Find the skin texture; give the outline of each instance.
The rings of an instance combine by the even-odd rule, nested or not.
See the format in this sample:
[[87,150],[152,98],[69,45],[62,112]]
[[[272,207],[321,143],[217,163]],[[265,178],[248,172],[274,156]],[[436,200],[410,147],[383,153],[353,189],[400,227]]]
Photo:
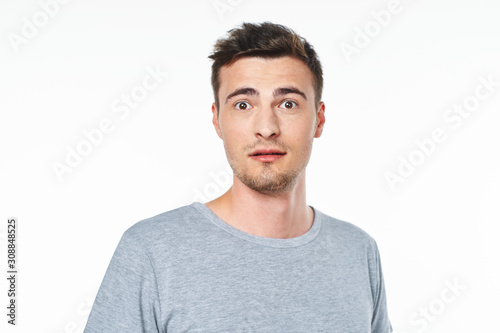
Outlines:
[[[313,140],[321,136],[325,120],[324,114],[325,106],[323,102],[316,104],[314,99],[313,76],[308,67],[300,60],[290,57],[270,59],[249,57],[240,59],[228,66],[222,67],[220,74],[221,87],[218,93],[220,104],[218,112],[215,102],[212,106],[213,124],[218,135],[223,141],[228,161],[233,171],[233,186],[220,197],[206,204],[219,218],[236,228],[251,234],[263,237],[288,238],[300,236],[309,230],[312,225],[314,214],[311,208],[306,205],[305,188],[305,172],[311,153]],[[271,162],[257,161],[249,156],[257,149],[278,149],[286,154]]]

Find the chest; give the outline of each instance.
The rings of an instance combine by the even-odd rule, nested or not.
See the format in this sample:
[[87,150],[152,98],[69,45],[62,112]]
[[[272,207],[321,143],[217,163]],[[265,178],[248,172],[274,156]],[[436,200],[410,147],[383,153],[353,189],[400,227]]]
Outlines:
[[272,256],[256,257],[235,254],[204,257],[204,261],[193,258],[188,262],[180,263],[169,268],[172,273],[161,276],[158,282],[161,295],[163,324],[166,332],[322,332],[357,333],[370,332],[372,313],[372,299],[369,276],[362,260],[340,261],[330,257],[314,257]]

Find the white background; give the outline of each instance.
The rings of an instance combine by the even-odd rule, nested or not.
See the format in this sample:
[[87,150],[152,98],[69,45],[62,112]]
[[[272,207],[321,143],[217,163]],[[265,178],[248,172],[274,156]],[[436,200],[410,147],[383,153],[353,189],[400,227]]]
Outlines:
[[[75,0],[52,7],[52,16],[45,15],[38,1],[1,0],[0,7],[0,240],[2,271],[6,272],[6,218],[13,216],[18,218],[18,327],[6,325],[7,283],[3,277],[0,292],[1,332],[82,332],[91,305],[114,250],[123,232],[137,221],[192,202],[213,199],[229,188],[229,172],[222,143],[211,124],[210,54],[215,40],[244,21],[255,22],[270,21],[291,27],[315,46],[324,67],[326,122],[322,137],[316,140],[307,173],[307,202],[325,213],[360,226],[377,240],[382,257],[391,322],[396,333],[433,332],[491,332],[498,327],[500,280],[498,229],[500,193],[499,121],[500,83],[500,3],[495,0],[402,0],[383,26],[374,18],[389,6],[389,1],[267,1],[225,0],[187,1],[123,0],[119,1]],[[81,161],[58,179],[53,163],[65,164],[68,153],[86,140],[83,132],[96,129],[104,118],[114,125]],[[124,95],[138,90],[149,68],[158,68],[170,74],[125,116],[113,112],[113,106]],[[468,117],[452,122],[443,118],[454,105],[467,101],[475,107]],[[447,140],[428,146],[426,156],[414,141],[431,139],[433,130],[441,128]],[[487,97],[474,106],[476,88],[486,95],[481,78],[496,81]],[[408,172],[392,189],[386,179],[387,172],[397,173]],[[416,165],[411,172],[400,165],[411,157]],[[348,44],[357,51],[349,56],[341,50]],[[35,30],[27,28],[27,22],[36,23]],[[363,30],[372,35],[363,40]]]

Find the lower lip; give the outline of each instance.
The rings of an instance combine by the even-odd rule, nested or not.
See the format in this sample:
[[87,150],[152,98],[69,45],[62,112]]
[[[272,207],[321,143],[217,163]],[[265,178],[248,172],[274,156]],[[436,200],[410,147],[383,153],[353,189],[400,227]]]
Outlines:
[[277,160],[283,156],[284,156],[284,154],[282,155],[259,155],[251,156],[252,159],[262,162],[272,162]]

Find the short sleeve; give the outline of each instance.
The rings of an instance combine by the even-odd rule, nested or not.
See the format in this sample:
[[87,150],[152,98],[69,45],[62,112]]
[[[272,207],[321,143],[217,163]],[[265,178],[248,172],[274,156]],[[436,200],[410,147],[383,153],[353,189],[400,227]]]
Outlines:
[[385,286],[384,282],[379,251],[376,243],[373,239],[374,254],[375,260],[374,275],[374,279],[372,279],[374,285],[373,288],[373,304],[374,304],[372,320],[372,333],[389,333],[393,331],[388,315]]
[[132,332],[136,333],[141,332],[164,332],[160,328],[160,305],[157,284],[153,265],[143,246],[126,231],[121,238],[108,267],[88,318],[84,333],[102,333],[119,332],[123,333]]

